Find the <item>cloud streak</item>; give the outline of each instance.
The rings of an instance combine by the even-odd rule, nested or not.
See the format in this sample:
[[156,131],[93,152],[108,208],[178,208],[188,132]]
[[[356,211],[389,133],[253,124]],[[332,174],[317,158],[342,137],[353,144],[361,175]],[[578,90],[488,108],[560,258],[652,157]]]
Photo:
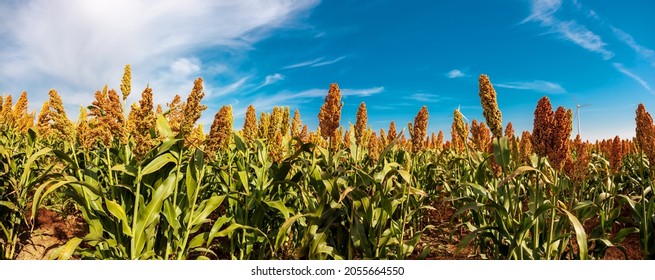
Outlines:
[[546,81],[538,80],[533,81],[522,81],[514,82],[500,83],[494,84],[495,87],[513,89],[522,90],[526,90],[535,91],[543,93],[558,94],[566,93],[566,90],[560,85],[556,83]]
[[405,97],[405,99],[408,99],[420,102],[430,102],[430,103],[434,102],[438,102],[442,100],[443,98],[436,94],[425,93],[417,92],[419,93],[414,93],[409,96]]
[[640,56],[651,63],[651,65],[655,67],[655,50],[648,48],[638,44],[631,35],[620,29],[613,26],[611,26],[612,31],[615,35],[619,41],[623,42],[631,48]]
[[446,77],[453,79],[454,78],[459,78],[467,76],[461,71],[457,69],[454,69],[446,73]]
[[532,0],[531,14],[521,23],[532,22],[538,22],[544,27],[549,28],[550,32],[560,35],[562,39],[569,41],[591,52],[600,54],[604,60],[610,60],[615,54],[606,48],[607,44],[602,39],[599,35],[591,31],[585,26],[580,24],[574,20],[562,20],[554,15],[560,9],[562,4],[561,0]]
[[613,66],[620,72],[633,79],[639,83],[642,87],[652,94],[655,94],[655,93],[647,82],[637,75],[626,69],[622,64],[618,63],[613,63]]
[[291,69],[303,67],[317,67],[334,64],[346,58],[346,56],[341,56],[334,59],[325,61],[325,57],[321,57],[311,60],[301,62],[283,67],[283,69]]
[[[328,94],[328,89],[310,89],[296,92],[290,91],[283,91],[270,95],[260,95],[254,98],[250,103],[258,110],[266,111],[271,109],[275,106],[290,106],[309,102],[318,98],[323,98]],[[341,90],[342,97],[358,96],[359,97],[366,97],[378,94],[384,92],[384,86],[379,86],[377,87],[354,89],[346,88]],[[235,116],[239,117],[244,115],[246,107],[235,110]]]
[[[3,78],[3,86],[14,93],[24,89],[36,94],[30,94],[31,102],[45,100],[47,91],[51,87],[58,88],[63,95],[85,92],[92,96],[92,92],[106,84],[114,88],[118,88],[123,66],[128,63],[132,65],[134,90],[141,89],[149,82],[153,89],[164,89],[157,92],[155,100],[169,100],[179,87],[190,88],[194,77],[189,76],[204,74],[206,82],[212,80],[206,74],[201,60],[197,57],[199,52],[209,50],[234,53],[245,52],[251,49],[252,44],[266,37],[273,30],[287,25],[298,17],[297,15],[318,5],[318,0],[303,1],[277,0],[210,1],[190,0],[181,5],[178,1],[166,0],[153,2],[145,0],[101,0],[92,2],[81,0],[33,0],[29,1],[0,1],[0,41],[5,42],[0,47],[0,74]],[[174,75],[185,76],[174,80],[162,79]],[[217,95],[230,91],[219,90]],[[206,85],[209,90],[213,85]]]

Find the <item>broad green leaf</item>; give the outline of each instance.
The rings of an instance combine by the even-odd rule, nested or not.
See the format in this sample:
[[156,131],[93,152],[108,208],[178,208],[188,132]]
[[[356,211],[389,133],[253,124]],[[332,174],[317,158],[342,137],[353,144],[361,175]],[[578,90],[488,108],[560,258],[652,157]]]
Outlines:
[[290,215],[295,213],[295,210],[291,209],[287,207],[286,206],[283,201],[279,200],[275,200],[277,201],[266,201],[265,203],[270,207],[278,210],[283,216],[285,220],[289,218]]
[[170,153],[166,153],[157,157],[146,165],[142,170],[140,175],[143,176],[147,175],[160,170],[162,168],[167,164],[170,163],[174,163],[176,162],[176,158],[172,155]]
[[587,237],[584,229],[582,225],[579,221],[573,214],[568,211],[564,209],[560,208],[560,211],[563,211],[567,216],[569,220],[573,226],[576,234],[576,239],[579,249],[580,259],[584,260],[588,259]]
[[197,209],[199,210],[192,219],[192,222],[190,223],[192,226],[204,223],[205,219],[217,208],[218,208],[223,201],[225,199],[226,195],[223,195],[219,196],[213,196],[206,200],[206,202],[203,209]]
[[129,236],[131,236],[131,229],[129,225],[126,213],[123,207],[117,203],[109,199],[105,198],[105,202],[108,210],[112,215],[120,220],[122,224],[123,233]]

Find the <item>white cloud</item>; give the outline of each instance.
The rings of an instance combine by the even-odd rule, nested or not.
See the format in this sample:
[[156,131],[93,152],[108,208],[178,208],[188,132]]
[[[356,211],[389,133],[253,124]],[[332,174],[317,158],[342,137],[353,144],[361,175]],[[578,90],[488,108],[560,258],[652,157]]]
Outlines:
[[332,60],[319,62],[312,65],[309,67],[318,67],[322,66],[329,65],[333,64],[342,60],[346,57],[344,56],[342,56]]
[[524,19],[523,23],[531,21],[537,21],[541,22],[545,25],[551,25],[554,19],[553,15],[561,6],[561,0],[531,0],[531,15],[525,19]]
[[243,77],[235,82],[221,88],[219,88],[212,93],[207,95],[209,96],[207,97],[217,97],[226,95],[237,91],[244,86],[246,82],[250,77]]
[[572,42],[589,51],[600,54],[606,60],[613,57],[614,53],[607,49],[606,44],[599,35],[591,31],[585,26],[580,24],[574,20],[569,20],[565,21],[555,17],[555,13],[560,9],[562,4],[561,0],[531,0],[531,14],[527,18],[523,20],[523,23],[530,22],[539,22],[542,26],[547,27],[553,32],[560,35],[562,39]]
[[171,66],[171,72],[178,75],[186,76],[197,73],[200,69],[200,61],[196,58],[192,59],[184,58],[178,58]]
[[275,83],[275,82],[280,81],[284,79],[284,77],[282,74],[276,73],[275,74],[266,76],[265,79],[264,85],[269,85]]
[[[272,95],[260,95],[256,97],[250,102],[248,103],[253,105],[259,110],[265,111],[271,109],[275,106],[290,106],[305,103],[319,98],[323,98],[328,94],[328,89],[310,89],[298,92],[286,91],[282,91]],[[384,87],[380,86],[376,87],[357,89],[351,89],[347,88],[341,89],[341,93],[342,97],[356,96],[361,97],[365,97],[377,94],[384,91]],[[236,117],[240,117],[245,114],[247,107],[241,107],[243,108],[238,108],[234,111]]]
[[415,93],[411,95],[406,97],[406,99],[409,99],[421,102],[437,102],[441,100],[442,99],[439,95],[435,94],[426,93],[422,93],[418,92],[420,93]]
[[[319,1],[275,0],[209,1],[193,0],[182,3],[172,0],[154,1],[140,0],[33,0],[29,1],[0,1],[0,39],[3,43],[0,47],[0,73],[3,89],[13,92],[29,91],[31,107],[46,99],[48,88],[55,87],[63,96],[65,102],[76,103],[84,100],[71,100],[70,95],[86,94],[92,97],[94,91],[107,84],[112,88],[118,88],[124,64],[131,64],[133,73],[133,92],[140,92],[148,82],[155,92],[155,100],[170,100],[177,90],[183,88],[187,91],[192,87],[193,77],[177,77],[166,79],[177,75],[186,76],[203,74],[208,82],[205,70],[225,71],[223,66],[217,68],[195,57],[200,51],[213,50],[220,52],[244,52],[274,29],[286,26],[302,12],[314,7]],[[208,84],[205,89],[210,90],[221,86]],[[233,77],[237,83],[240,78]]]
[[249,91],[250,92],[258,90],[264,87],[275,83],[279,81],[284,80],[285,76],[281,74],[277,73],[274,74],[266,76],[264,80],[260,85]]
[[655,66],[655,50],[648,48],[638,44],[631,35],[620,29],[613,26],[610,26],[613,32],[618,39],[627,45],[634,50],[637,54],[651,63],[651,65]]
[[324,59],[324,57],[320,57],[312,60],[302,62],[290,65],[283,68],[284,69],[289,69],[303,67],[307,66],[312,65]]
[[655,94],[655,93],[647,82],[637,75],[626,69],[622,64],[618,63],[613,63],[613,66],[620,72],[624,74],[638,82],[645,89],[652,94]]
[[304,67],[318,67],[333,64],[342,60],[346,58],[346,56],[342,56],[336,58],[332,60],[324,61],[325,57],[321,57],[314,59],[290,65],[283,67],[283,69],[290,69]]
[[463,72],[457,69],[454,69],[445,74],[447,77],[452,79],[453,78],[460,78],[466,76]]
[[523,90],[530,90],[545,93],[557,94],[566,93],[566,90],[560,85],[556,83],[546,81],[538,80],[533,81],[524,81],[514,82],[500,83],[494,84],[495,87],[504,88]]

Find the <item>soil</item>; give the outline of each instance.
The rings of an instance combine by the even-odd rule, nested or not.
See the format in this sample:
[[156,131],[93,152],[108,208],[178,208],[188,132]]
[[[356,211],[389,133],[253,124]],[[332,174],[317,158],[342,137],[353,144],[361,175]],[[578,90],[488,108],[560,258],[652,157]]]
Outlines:
[[82,237],[89,231],[81,216],[77,214],[68,215],[64,217],[59,213],[44,208],[40,208],[37,213],[33,232],[27,240],[21,240],[24,245],[17,255],[16,259],[21,260],[38,260],[49,259],[52,251],[74,237]]
[[[627,254],[627,260],[642,260],[643,256],[640,246],[639,233],[629,234],[622,242],[615,245],[623,246]],[[611,247],[606,250],[603,260],[625,260],[626,256],[619,248]],[[583,226],[587,234],[590,235],[593,229],[600,224],[598,216],[595,217],[584,222]],[[619,230],[632,226],[619,223],[614,223],[609,236],[614,237],[618,232]],[[622,209],[622,216],[628,217],[629,213],[626,209]]]
[[[418,259],[425,246],[430,247],[430,252],[425,259],[432,260],[463,260],[480,259],[480,256],[475,253],[471,244],[458,253],[455,253],[458,243],[467,233],[457,230],[452,232],[453,223],[450,222],[450,217],[457,211],[451,205],[446,202],[433,202],[432,206],[435,210],[429,210],[427,220],[429,225],[433,225],[434,229],[426,230],[421,237],[421,241],[410,258],[413,259]],[[622,242],[616,244],[623,247],[626,251],[628,260],[643,260],[643,255],[640,248],[639,233],[635,233],[627,236]],[[627,258],[620,249],[613,247],[607,249],[603,258],[605,260],[624,260]],[[594,227],[598,226],[598,216],[593,219],[585,221],[583,225],[588,236]],[[621,229],[632,226],[617,223],[612,226],[611,236],[614,237]],[[627,217],[628,210],[621,212]],[[574,241],[574,250],[577,250],[577,245]]]
[[468,233],[457,230],[453,233],[452,224],[450,220],[456,210],[448,202],[435,202],[431,205],[434,209],[429,210],[427,217],[428,224],[433,225],[434,229],[429,229],[424,232],[418,245],[410,259],[418,259],[425,247],[430,247],[430,252],[425,259],[430,260],[462,260],[481,259],[475,254],[471,245],[456,253],[457,246],[461,239]]

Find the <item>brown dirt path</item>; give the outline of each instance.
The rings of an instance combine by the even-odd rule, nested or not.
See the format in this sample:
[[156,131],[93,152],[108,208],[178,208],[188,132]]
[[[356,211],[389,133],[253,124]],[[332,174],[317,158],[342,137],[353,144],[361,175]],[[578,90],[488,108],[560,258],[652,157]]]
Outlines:
[[83,237],[88,230],[85,225],[83,219],[78,215],[69,215],[63,218],[59,213],[42,208],[37,211],[37,218],[34,230],[31,235],[24,243],[25,244],[16,257],[17,260],[38,260],[49,259],[53,250],[60,246],[65,244],[69,240],[74,237]]

